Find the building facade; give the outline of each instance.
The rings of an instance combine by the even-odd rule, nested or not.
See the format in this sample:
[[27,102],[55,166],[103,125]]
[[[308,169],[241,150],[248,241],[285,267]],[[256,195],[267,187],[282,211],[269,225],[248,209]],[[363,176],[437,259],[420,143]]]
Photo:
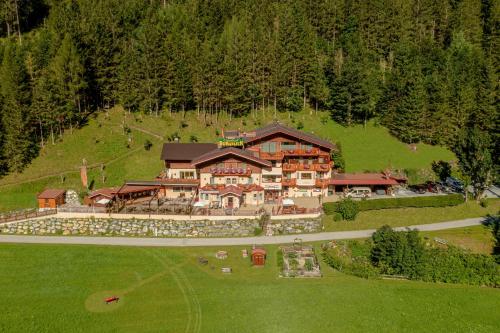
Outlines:
[[332,195],[334,188],[331,184],[333,163],[330,157],[334,145],[318,137],[275,123],[251,132],[226,131],[217,144],[193,143],[165,143],[161,157],[165,164],[165,169],[158,179],[162,186],[161,194],[170,198],[193,198],[205,202],[211,207],[234,208],[247,205],[257,205],[269,202],[277,202],[286,197]]

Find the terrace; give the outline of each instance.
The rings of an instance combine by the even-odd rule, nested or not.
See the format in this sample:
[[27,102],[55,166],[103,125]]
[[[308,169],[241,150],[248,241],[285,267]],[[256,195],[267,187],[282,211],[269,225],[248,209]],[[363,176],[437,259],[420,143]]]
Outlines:
[[250,177],[252,173],[251,169],[249,168],[219,168],[215,167],[210,169],[210,173],[214,176],[227,176],[236,175]]

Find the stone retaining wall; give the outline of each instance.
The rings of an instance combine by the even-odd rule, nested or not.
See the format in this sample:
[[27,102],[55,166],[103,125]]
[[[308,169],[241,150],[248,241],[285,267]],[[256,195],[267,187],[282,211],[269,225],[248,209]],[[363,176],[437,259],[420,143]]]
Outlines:
[[[32,235],[76,235],[107,236],[131,236],[154,237],[235,237],[254,236],[260,228],[259,220],[223,220],[215,221],[201,220],[195,221],[189,220],[179,221],[148,219],[87,218],[69,218],[50,217],[43,219],[35,219],[9,223],[0,225],[0,233],[5,234]],[[315,232],[320,231],[321,227],[320,219],[305,219],[292,221],[276,220],[269,222],[277,233],[283,234],[292,233]]]

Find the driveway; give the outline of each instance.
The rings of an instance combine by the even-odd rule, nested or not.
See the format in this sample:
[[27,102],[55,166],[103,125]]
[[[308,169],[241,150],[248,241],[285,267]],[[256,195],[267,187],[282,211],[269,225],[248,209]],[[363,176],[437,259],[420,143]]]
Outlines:
[[[155,238],[109,237],[51,236],[31,236],[9,235],[0,235],[0,243],[29,243],[52,244],[72,244],[95,245],[106,245],[154,247],[179,247],[202,246],[220,246],[266,244],[278,244],[293,243],[298,238],[306,242],[348,239],[365,238],[370,237],[376,229],[370,229],[364,230],[333,232],[326,232],[310,234],[302,234],[278,236],[245,237],[241,238]],[[479,225],[484,221],[484,218],[473,218],[462,220],[394,228],[396,230],[404,230],[408,228],[415,229],[422,231],[432,231],[456,228]]]

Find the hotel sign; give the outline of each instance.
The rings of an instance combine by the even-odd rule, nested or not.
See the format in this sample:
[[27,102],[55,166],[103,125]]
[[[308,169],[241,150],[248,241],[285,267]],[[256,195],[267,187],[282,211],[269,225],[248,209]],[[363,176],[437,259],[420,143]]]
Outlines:
[[282,188],[282,187],[281,183],[271,183],[269,184],[263,183],[262,186],[264,189],[265,190],[281,190]]
[[227,139],[229,138],[220,138],[218,141],[219,148],[220,147],[243,147],[244,145],[244,143],[243,138]]

